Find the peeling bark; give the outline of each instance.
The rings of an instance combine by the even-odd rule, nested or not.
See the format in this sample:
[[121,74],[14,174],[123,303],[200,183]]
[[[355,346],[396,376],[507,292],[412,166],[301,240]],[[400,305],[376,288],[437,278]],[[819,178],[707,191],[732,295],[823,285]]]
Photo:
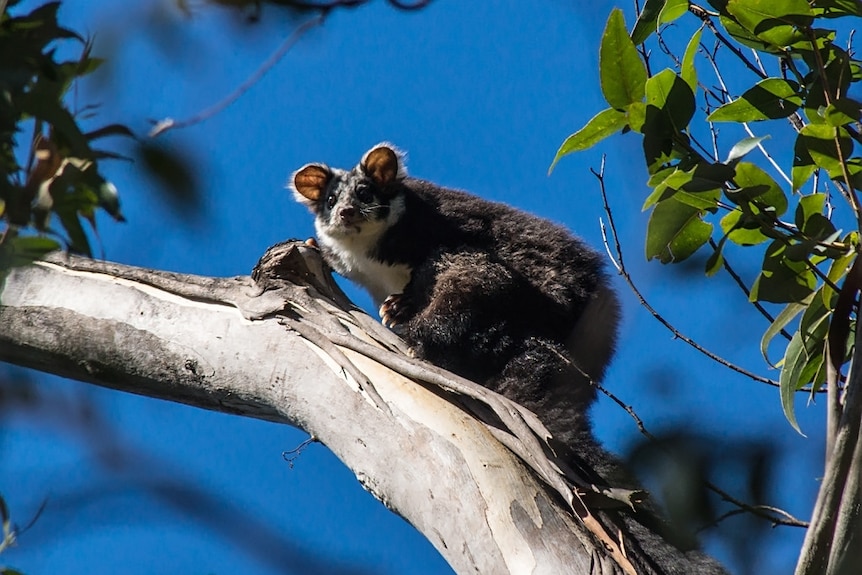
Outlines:
[[[622,506],[612,495],[597,493],[560,472],[546,455],[544,428],[532,414],[484,389],[408,357],[401,341],[355,307],[340,293],[314,250],[299,243],[282,244],[256,268],[253,277],[212,278],[155,271],[83,259],[58,257],[10,272],[0,293],[0,360],[123,391],[180,402],[198,407],[298,426],[329,447],[355,474],[364,487],[425,535],[458,573],[634,573],[623,534],[607,530],[603,511],[593,514],[591,506],[609,509]],[[474,413],[494,413],[498,428],[489,428],[464,408],[472,404]],[[423,385],[397,372],[422,377]]]

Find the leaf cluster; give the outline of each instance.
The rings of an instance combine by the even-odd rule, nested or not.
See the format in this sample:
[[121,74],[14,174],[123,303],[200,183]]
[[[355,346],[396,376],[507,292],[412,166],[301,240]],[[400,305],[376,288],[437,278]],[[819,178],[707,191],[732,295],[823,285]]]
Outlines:
[[[0,16],[0,219],[0,273],[15,265],[23,265],[63,244],[71,251],[91,256],[91,249],[84,225],[85,220],[95,228],[95,211],[100,207],[116,220],[123,221],[116,189],[99,171],[99,160],[119,155],[92,147],[95,140],[108,136],[132,136],[129,129],[121,125],[108,125],[87,132],[80,125],[93,114],[93,107],[72,113],[66,102],[66,96],[75,81],[97,69],[101,60],[90,55],[92,46],[77,34],[59,25],[57,18],[59,2],[50,2],[20,16],[11,13],[18,0],[12,0]],[[69,61],[57,59],[59,42],[78,42],[82,47],[80,57]],[[63,232],[56,228],[58,222]]]
[[[706,246],[712,247],[705,272],[712,276],[724,265],[727,244],[762,250],[762,268],[749,289],[750,301],[785,305],[762,337],[764,358],[772,339],[798,317],[799,321],[780,362],[782,400],[788,420],[796,427],[792,398],[798,389],[817,390],[826,379],[825,351],[830,320],[853,325],[853,317],[832,318],[841,282],[857,258],[862,210],[856,193],[862,189],[862,158],[858,153],[862,103],[851,95],[851,89],[862,77],[862,63],[836,44],[837,24],[862,15],[862,3],[852,0],[709,0],[713,11],[678,0],[648,0],[630,34],[619,9],[610,14],[601,42],[599,67],[602,92],[609,106],[563,142],[551,167],[567,154],[583,150],[618,132],[640,134],[650,191],[642,207],[650,212],[646,241],[646,257],[666,264],[684,261]],[[673,56],[662,40],[662,27],[686,15],[702,25],[690,37],[681,58],[673,57],[674,65],[652,74],[648,43],[654,37],[665,54]],[[755,137],[748,124],[767,121],[769,127],[782,131],[779,141],[793,141],[792,156],[782,163],[773,159],[763,146],[767,136]],[[736,59],[735,77],[747,68],[754,82],[736,98],[727,89],[718,60],[719,53]],[[731,144],[727,153],[719,153],[720,123],[740,124],[751,136]],[[845,232],[833,223],[837,202],[842,199],[857,226]],[[708,127],[712,150],[697,139],[704,126]],[[701,78],[707,68],[718,85],[709,85]],[[754,149],[763,153],[765,160],[757,162],[749,158]],[[703,35],[712,34],[715,47],[709,48]],[[768,161],[774,169],[761,167]]]

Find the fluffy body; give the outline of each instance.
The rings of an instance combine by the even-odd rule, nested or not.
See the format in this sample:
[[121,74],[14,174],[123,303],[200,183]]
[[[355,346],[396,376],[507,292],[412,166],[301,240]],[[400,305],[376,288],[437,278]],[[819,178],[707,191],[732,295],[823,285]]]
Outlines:
[[[323,164],[308,164],[293,174],[291,184],[296,198],[313,212],[318,240],[324,259],[334,270],[366,288],[379,306],[383,320],[406,340],[416,355],[501,393],[535,412],[553,435],[552,446],[569,466],[582,470],[595,484],[637,489],[638,485],[593,438],[587,411],[597,395],[593,383],[601,380],[613,353],[619,321],[619,305],[603,269],[602,256],[563,227],[515,208],[407,176],[401,153],[386,143],[372,148],[352,170],[333,169]],[[724,573],[721,567],[695,550],[682,555],[658,534],[660,521],[652,512],[643,510],[620,517],[645,554],[639,573]]]
[[291,183],[296,197],[313,212],[319,244],[326,261],[339,273],[366,288],[380,307],[384,320],[404,337],[418,356],[496,390],[536,412],[560,442],[570,444],[589,432],[588,409],[596,395],[588,380],[600,381],[613,352],[620,310],[604,273],[601,255],[564,228],[549,221],[505,205],[407,176],[401,154],[385,143],[370,150],[353,170],[334,169],[322,164],[309,164],[295,173]]

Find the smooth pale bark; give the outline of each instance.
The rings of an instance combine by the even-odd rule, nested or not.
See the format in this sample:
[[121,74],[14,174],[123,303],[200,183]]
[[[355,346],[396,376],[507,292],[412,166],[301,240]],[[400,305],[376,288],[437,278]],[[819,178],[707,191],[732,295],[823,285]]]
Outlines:
[[364,487],[421,531],[459,573],[531,573],[591,572],[615,572],[618,568],[596,544],[594,539],[482,424],[438,394],[349,349],[342,352],[372,383],[378,397],[362,390],[331,355],[281,323],[274,312],[285,307],[302,310],[304,324],[331,325],[336,316],[338,324],[371,341],[353,314],[327,303],[329,316],[321,317],[308,304],[314,290],[296,286],[288,303],[284,291],[263,293],[249,277],[215,279],[137,269],[110,263],[55,259],[12,271],[0,293],[0,360],[128,392],[298,426],[329,447],[355,474]]

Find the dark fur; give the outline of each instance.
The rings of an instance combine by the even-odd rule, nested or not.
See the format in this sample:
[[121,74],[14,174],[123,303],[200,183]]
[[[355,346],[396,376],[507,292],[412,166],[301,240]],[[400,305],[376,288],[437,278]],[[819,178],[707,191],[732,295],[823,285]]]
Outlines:
[[[415,351],[416,355],[496,391],[535,412],[553,435],[552,445],[572,468],[579,469],[598,485],[634,488],[638,486],[593,438],[587,412],[597,393],[590,380],[601,380],[613,349],[619,319],[616,300],[609,288],[600,254],[560,226],[517,209],[406,176],[400,156],[385,145],[373,148],[353,171],[333,170],[319,164],[309,165],[295,173],[293,186],[298,198],[314,212],[319,236],[351,229],[361,230],[364,222],[392,220],[363,255],[376,264],[407,265],[410,280],[385,297],[381,312]],[[655,532],[657,520],[651,512],[623,515],[622,520],[649,557],[641,566],[644,572],[685,573],[723,573],[720,567],[696,552],[683,561]],[[324,256],[335,270],[364,284],[361,273],[346,263],[340,246],[320,240]],[[589,319],[600,325],[586,326],[577,323],[602,293],[610,302]],[[573,332],[589,339],[594,331],[596,341],[582,348],[595,357],[573,357],[580,342],[571,342]],[[358,188],[371,192],[374,201],[356,201]],[[578,365],[584,365],[591,377],[586,377]]]

